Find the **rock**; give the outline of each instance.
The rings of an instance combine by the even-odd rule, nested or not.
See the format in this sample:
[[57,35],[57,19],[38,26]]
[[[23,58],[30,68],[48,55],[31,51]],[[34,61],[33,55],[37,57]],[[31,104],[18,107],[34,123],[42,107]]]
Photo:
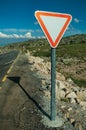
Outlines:
[[58,80],[56,80],[57,85],[60,90],[61,90],[65,88],[66,88],[62,81]]
[[80,90],[80,88],[78,87],[73,87],[72,90],[73,91],[77,94]]
[[44,87],[43,85],[38,89],[41,91],[46,90],[47,89],[45,85]]
[[85,110],[86,110],[86,101],[81,101],[80,104],[81,107]]
[[66,114],[66,118],[68,119],[70,115],[68,111]]
[[72,111],[72,107],[71,106],[68,110],[68,111]]
[[[86,130],[84,129],[83,129],[81,124],[79,124],[75,123],[75,129],[79,130]],[[77,129],[77,128],[78,128],[79,129]]]
[[70,101],[72,103],[76,103],[76,100],[73,98],[71,98]]
[[[65,97],[66,93],[63,89],[65,86],[61,83],[61,81],[60,81],[56,84],[56,96],[57,96],[57,98],[59,100]],[[57,84],[59,85],[57,86]],[[58,84],[59,83],[59,84]]]
[[76,103],[77,96],[75,92],[71,92],[65,97],[68,98],[71,103]]
[[50,91],[51,89],[51,85],[47,85],[46,88],[46,89]]
[[64,75],[60,74],[62,73],[56,72],[56,80],[66,81],[65,80],[65,79]]
[[70,120],[71,123],[74,123],[75,121],[74,117],[73,119],[72,117]]
[[51,85],[51,79],[46,79],[46,85]]
[[47,96],[50,100],[50,92],[48,91],[44,91],[45,96]]
[[63,109],[67,106],[61,106],[62,110]]
[[72,61],[73,63],[73,59],[71,58],[65,58],[67,59],[63,59],[63,63],[66,65],[71,64]]
[[83,90],[81,90],[77,92],[77,97],[82,101],[86,101],[86,90],[81,91]]
[[71,92],[65,97],[73,99],[76,98],[77,98],[77,96],[75,92]]
[[82,126],[81,125],[80,123],[79,125],[79,130],[83,130]]
[[59,90],[59,96],[60,98],[64,98],[66,94],[65,91],[61,90],[60,92]]
[[46,85],[46,80],[41,80],[43,86]]
[[47,71],[51,71],[51,63],[50,62],[46,62],[45,65],[45,67],[49,70]]
[[72,85],[71,87],[71,84],[66,81],[64,81],[64,86],[65,84],[66,88],[71,89]]
[[40,63],[42,63],[44,60],[42,58],[38,57],[36,57],[35,60],[35,62]]
[[80,104],[81,100],[80,99],[79,100],[77,96],[76,103],[79,104]]
[[47,79],[46,81],[46,79],[42,79],[41,82],[42,82],[42,86],[41,86],[40,90],[50,90],[51,88],[51,80]]
[[74,85],[74,83],[72,79],[70,78],[68,78],[67,81],[69,84]]

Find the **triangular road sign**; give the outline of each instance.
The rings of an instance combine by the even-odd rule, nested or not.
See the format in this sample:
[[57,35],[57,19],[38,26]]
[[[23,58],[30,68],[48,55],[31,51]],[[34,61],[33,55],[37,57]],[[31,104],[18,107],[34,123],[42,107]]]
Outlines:
[[50,12],[40,11],[36,11],[35,14],[35,16],[43,31],[50,44],[50,45],[52,48],[56,48],[60,41],[70,22],[72,18],[72,16],[68,14],[56,13]]

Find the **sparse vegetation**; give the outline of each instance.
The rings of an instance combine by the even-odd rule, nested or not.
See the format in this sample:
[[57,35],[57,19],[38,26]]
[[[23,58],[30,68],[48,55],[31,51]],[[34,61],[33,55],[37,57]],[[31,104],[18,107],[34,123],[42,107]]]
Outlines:
[[66,98],[61,98],[61,101],[65,102],[69,102],[70,101]]
[[[67,45],[69,44],[65,45],[67,44],[64,45],[60,43],[58,47],[56,48],[57,52],[57,57],[65,57],[63,58],[68,57],[73,57],[84,58],[86,54],[86,44],[78,43],[80,44],[73,44]],[[34,56],[41,56],[39,57],[44,56],[45,56],[49,57],[51,52],[51,48],[49,44],[48,46],[47,42],[46,45],[40,46],[33,46],[35,45],[32,46],[28,44],[29,45],[25,45],[25,49],[31,51]]]
[[80,87],[84,87],[82,86],[86,87],[86,81],[82,79],[76,79],[71,77],[71,79]]
[[[62,73],[67,77],[71,77],[75,83],[79,85],[81,87],[86,87],[86,34],[79,34],[81,35],[76,35],[65,37],[62,39],[60,43],[56,49],[57,63],[57,71],[61,72]],[[6,50],[14,49],[18,49],[25,53],[29,50],[32,54],[32,55],[42,57],[46,57],[50,59],[51,52],[51,48],[47,40],[45,39],[34,39],[20,43],[17,43],[11,44],[5,47],[1,47],[0,49],[0,53],[2,49],[4,51],[1,52],[4,52]],[[83,69],[83,74],[82,72]]]

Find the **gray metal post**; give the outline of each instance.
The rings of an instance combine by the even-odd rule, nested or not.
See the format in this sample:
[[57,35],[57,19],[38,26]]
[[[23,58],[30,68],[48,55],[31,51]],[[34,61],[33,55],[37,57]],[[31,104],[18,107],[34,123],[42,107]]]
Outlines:
[[55,91],[56,77],[56,48],[51,48],[51,120],[55,120],[56,114],[56,102],[55,99],[56,101],[55,95]]

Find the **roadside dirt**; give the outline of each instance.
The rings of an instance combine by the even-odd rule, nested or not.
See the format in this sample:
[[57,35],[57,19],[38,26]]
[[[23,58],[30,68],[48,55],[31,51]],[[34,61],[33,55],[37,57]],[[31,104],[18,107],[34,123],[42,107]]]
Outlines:
[[76,79],[81,80],[86,80],[86,62],[82,62],[78,63],[73,63],[69,65],[60,65],[62,66],[59,65],[60,72],[73,77]]
[[64,59],[59,59],[61,60],[57,62],[57,71],[61,73],[67,78],[72,78],[70,79],[74,80],[75,83],[80,87],[84,87],[85,89],[86,85],[86,62],[85,58],[81,59],[76,58],[72,58],[66,59],[68,58]]
[[43,115],[48,116],[48,115],[45,110],[44,112],[42,100],[43,92],[39,90],[41,83],[41,82],[34,74],[30,69],[30,68],[27,57],[27,56],[22,54],[20,55],[19,55],[14,65],[14,67],[8,77],[6,81],[2,84],[2,88],[0,91],[0,130],[57,130],[57,128],[48,128],[43,125],[41,121]]

